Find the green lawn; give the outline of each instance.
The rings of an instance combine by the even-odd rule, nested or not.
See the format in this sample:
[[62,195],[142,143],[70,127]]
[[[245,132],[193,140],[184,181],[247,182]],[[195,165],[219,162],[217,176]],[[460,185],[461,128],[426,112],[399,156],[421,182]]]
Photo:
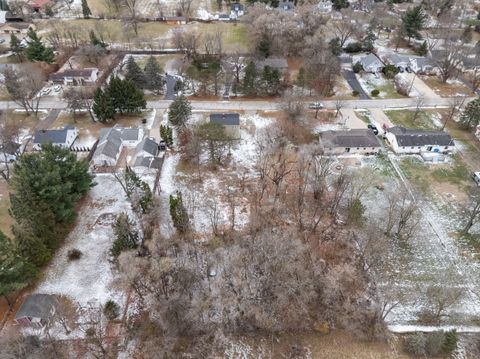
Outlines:
[[355,115],[361,120],[367,124],[370,124],[371,122],[371,115],[370,111],[366,110],[355,110]]
[[439,128],[433,122],[431,118],[431,114],[423,110],[419,111],[415,117],[415,110],[386,110],[385,113],[395,125],[402,126],[408,128],[413,128],[429,130],[434,130]]
[[201,23],[197,25],[197,33],[201,35],[210,34],[212,35],[218,32],[221,34],[223,43],[224,51],[228,53],[238,52],[242,53],[251,50],[252,45],[248,35],[248,29],[244,24],[238,23]]

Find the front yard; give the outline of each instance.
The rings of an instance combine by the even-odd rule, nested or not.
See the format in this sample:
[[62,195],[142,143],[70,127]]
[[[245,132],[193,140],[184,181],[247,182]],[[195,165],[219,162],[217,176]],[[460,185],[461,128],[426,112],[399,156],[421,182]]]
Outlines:
[[442,127],[442,123],[437,116],[432,116],[432,113],[424,110],[417,111],[413,110],[385,110],[384,112],[389,118],[394,125],[401,126],[408,128],[412,128],[428,130],[436,130]]
[[463,96],[472,96],[471,90],[464,84],[459,80],[454,79],[446,81],[448,83],[443,83],[439,77],[435,76],[421,76],[422,81],[423,81],[436,93],[442,97]]
[[[376,75],[369,73],[364,73],[362,74],[358,74],[356,75],[361,85],[368,95],[374,98],[389,98],[393,99],[400,98],[406,98],[397,92],[393,81],[386,78],[382,75]],[[371,92],[378,89],[379,93],[378,96],[373,96]]]

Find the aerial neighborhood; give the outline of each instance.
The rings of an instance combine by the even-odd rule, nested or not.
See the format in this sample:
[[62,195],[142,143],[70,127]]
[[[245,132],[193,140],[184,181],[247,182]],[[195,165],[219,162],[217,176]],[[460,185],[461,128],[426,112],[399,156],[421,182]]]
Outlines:
[[183,358],[255,359],[259,358],[332,359],[480,358],[480,0],[214,0],[0,0],[0,358],[68,359]]

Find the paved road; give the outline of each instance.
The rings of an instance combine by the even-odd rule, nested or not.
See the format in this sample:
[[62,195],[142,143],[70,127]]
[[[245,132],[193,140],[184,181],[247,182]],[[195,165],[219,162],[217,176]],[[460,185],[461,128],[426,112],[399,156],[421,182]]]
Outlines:
[[[239,110],[254,111],[258,110],[271,111],[280,110],[282,107],[282,102],[273,100],[267,101],[263,100],[255,101],[237,101],[231,100],[229,101],[191,101],[193,110],[202,111],[220,111]],[[343,108],[358,109],[362,108],[369,109],[375,108],[382,109],[409,108],[416,108],[416,98],[403,98],[401,99],[395,99],[347,100],[343,101]],[[451,104],[451,99],[447,98],[425,98],[422,108],[449,107]],[[66,101],[47,99],[42,99],[40,106],[41,109],[65,109],[67,106]],[[147,101],[147,108],[160,109],[167,109],[172,101],[160,100],[158,101]],[[0,101],[0,109],[21,109],[21,106],[11,101]],[[337,100],[326,100],[322,102],[327,109],[336,109],[336,104]],[[468,97],[466,103],[477,98],[478,97]],[[312,101],[305,101],[306,104]]]
[[342,74],[345,79],[353,91],[357,91],[360,99],[368,99],[370,98],[367,93],[366,93],[352,70],[348,70],[346,69],[342,71]]

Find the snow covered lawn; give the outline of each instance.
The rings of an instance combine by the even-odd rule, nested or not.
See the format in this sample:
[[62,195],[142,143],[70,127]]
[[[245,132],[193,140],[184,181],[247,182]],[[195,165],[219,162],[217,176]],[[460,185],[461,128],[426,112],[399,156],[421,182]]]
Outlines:
[[[118,303],[123,303],[125,298],[124,293],[114,285],[114,270],[109,260],[109,250],[113,241],[113,233],[112,226],[115,216],[123,212],[131,213],[130,205],[125,196],[121,187],[111,174],[100,174],[95,177],[96,186],[92,188],[78,214],[77,222],[47,270],[45,277],[36,290],[37,293],[43,293],[65,295],[82,305],[92,301],[104,304],[108,299],[113,299]],[[74,261],[68,261],[67,252],[75,248],[82,252],[81,259]]]
[[379,74],[377,75],[369,73],[365,73],[361,74],[356,75],[362,87],[367,93],[370,97],[372,90],[378,90],[379,94],[376,98],[402,98],[405,97],[397,93],[393,80],[386,79],[383,75]]

